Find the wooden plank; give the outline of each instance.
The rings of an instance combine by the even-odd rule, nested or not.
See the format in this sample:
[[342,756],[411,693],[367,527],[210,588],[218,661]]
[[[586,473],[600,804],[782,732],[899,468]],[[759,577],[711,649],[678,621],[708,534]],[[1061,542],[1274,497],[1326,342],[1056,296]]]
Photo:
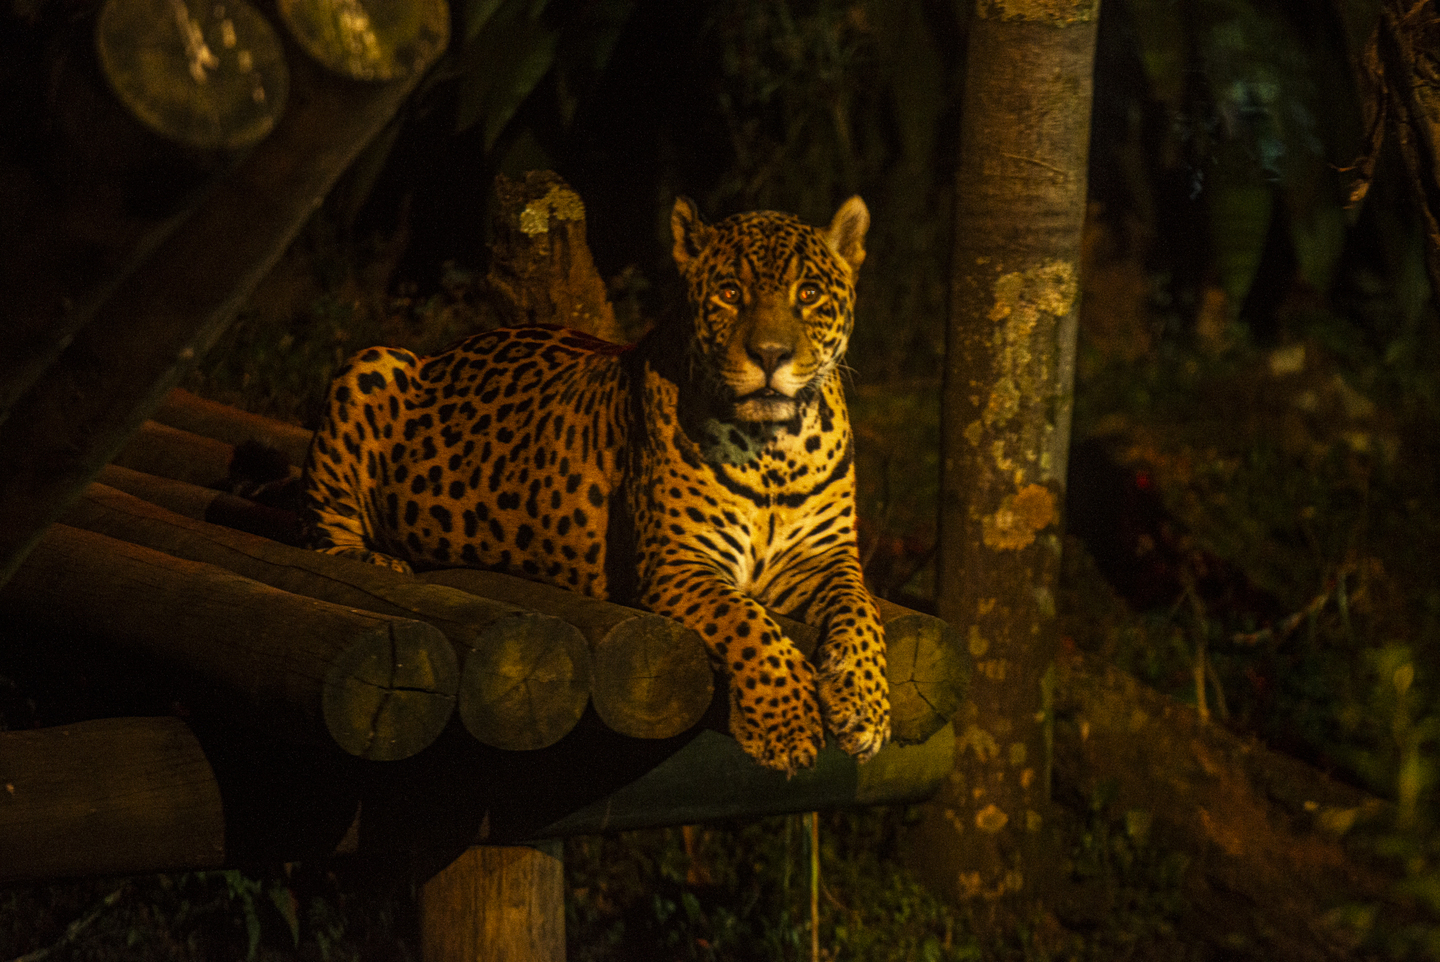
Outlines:
[[0,467],[0,585],[7,581],[47,526],[115,454],[168,392],[219,337],[256,283],[271,267],[350,161],[393,115],[420,74],[390,84],[361,84],[330,75],[303,56],[291,57],[291,105],[273,133],[207,194],[195,212],[166,236],[142,264],[118,283],[59,355],[14,404],[0,426],[0,447],[13,453]]
[[199,743],[180,719],[164,717],[108,719],[29,731],[0,732],[0,880],[194,870],[221,866],[225,852],[225,830],[220,792]]
[[533,845],[471,847],[423,885],[420,897],[422,960],[431,962],[565,962],[563,866],[559,844],[550,842]]
[[458,672],[452,646],[438,630],[427,624],[343,607],[267,586],[214,566],[184,560],[98,534],[58,524],[52,527],[0,595],[7,617],[32,628],[40,638],[64,645],[79,637],[140,652],[219,686],[213,699],[262,729],[321,743],[332,742],[352,755],[375,760],[406,759],[435,741],[453,712]]

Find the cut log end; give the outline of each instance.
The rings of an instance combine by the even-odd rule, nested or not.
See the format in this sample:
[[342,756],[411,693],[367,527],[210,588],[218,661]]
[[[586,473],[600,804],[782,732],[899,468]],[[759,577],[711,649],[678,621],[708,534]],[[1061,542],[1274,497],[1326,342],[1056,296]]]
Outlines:
[[500,618],[486,628],[465,660],[461,680],[460,717],[467,731],[483,743],[506,750],[532,750],[551,746],[576,727],[589,699],[592,676],[590,652],[579,630],[561,620],[541,614],[525,613]]
[[449,11],[443,0],[279,0],[278,12],[300,47],[329,70],[355,80],[388,81],[406,77],[427,67],[447,46],[449,35]]
[[958,630],[937,618],[885,604],[882,608],[887,640],[887,674],[889,682],[894,739],[902,744],[914,744],[925,741],[957,713],[968,689],[970,662],[960,645]]
[[396,761],[414,755],[436,740],[454,710],[460,673],[452,646],[439,630],[419,622],[393,621],[380,624],[355,641],[333,664],[326,677],[322,705],[327,730],[338,745],[352,755],[378,761]]
[[96,45],[102,69],[120,100],[145,126],[171,140],[193,148],[233,150],[251,146],[269,134],[284,108],[290,81],[280,42],[264,18],[248,4],[234,0],[222,6],[179,0],[107,0],[96,27]]
[[596,648],[593,699],[596,712],[605,724],[618,733],[637,738],[664,738],[683,732],[697,723],[710,705],[714,692],[713,674],[702,642],[695,632],[665,617],[637,611],[634,616],[614,627]]

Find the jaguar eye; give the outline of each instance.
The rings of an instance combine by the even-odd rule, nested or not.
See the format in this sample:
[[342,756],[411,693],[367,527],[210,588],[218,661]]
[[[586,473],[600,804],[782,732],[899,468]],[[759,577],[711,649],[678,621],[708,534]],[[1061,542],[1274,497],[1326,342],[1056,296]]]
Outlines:
[[815,303],[820,299],[821,293],[819,286],[814,283],[807,282],[800,285],[797,290],[796,297],[798,303],[805,306],[811,305]]
[[729,304],[739,304],[742,298],[742,293],[739,285],[733,282],[724,282],[717,288],[717,296],[722,303]]

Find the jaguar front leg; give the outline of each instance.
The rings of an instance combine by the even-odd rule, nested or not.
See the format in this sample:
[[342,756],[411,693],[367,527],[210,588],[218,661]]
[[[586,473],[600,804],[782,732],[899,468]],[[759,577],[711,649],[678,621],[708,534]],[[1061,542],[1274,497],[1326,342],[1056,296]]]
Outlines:
[[816,670],[757,601],[722,580],[711,566],[700,564],[686,566],[672,564],[643,595],[643,606],[677,620],[700,633],[713,664],[729,682],[729,725],[732,735],[745,751],[762,766],[791,774],[813,764],[824,739],[817,694]]
[[891,732],[884,630],[874,599],[865,587],[858,560],[846,552],[821,559],[822,580],[807,607],[807,622],[820,626],[822,633],[816,656],[819,698],[826,727],[835,735],[842,749],[862,761],[870,759],[889,740]]

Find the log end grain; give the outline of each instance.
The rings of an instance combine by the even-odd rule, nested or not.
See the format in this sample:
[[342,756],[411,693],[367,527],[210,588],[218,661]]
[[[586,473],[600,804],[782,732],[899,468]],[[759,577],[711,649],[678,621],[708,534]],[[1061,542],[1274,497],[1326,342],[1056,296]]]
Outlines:
[[358,638],[331,666],[326,676],[322,701],[325,726],[337,744],[352,755],[378,761],[392,761],[409,757],[431,744],[444,728],[455,708],[460,673],[453,648],[440,630],[419,622],[395,620],[381,624]]
[[697,633],[663,616],[637,611],[634,616],[613,627],[595,648],[592,699],[597,714],[611,730],[635,738],[665,738],[681,733],[697,723],[711,703],[714,692],[714,679],[706,651]]
[[590,697],[592,678],[591,656],[583,635],[575,627],[554,617],[532,613],[519,613],[494,620],[475,640],[473,649],[466,655],[460,681],[459,714],[467,730],[484,744],[507,750],[533,750],[554,744],[576,726]]
[[887,641],[887,673],[890,689],[893,740],[903,744],[915,744],[924,741],[941,729],[959,710],[969,684],[970,660],[960,645],[958,630],[935,617],[890,606],[882,607]]

